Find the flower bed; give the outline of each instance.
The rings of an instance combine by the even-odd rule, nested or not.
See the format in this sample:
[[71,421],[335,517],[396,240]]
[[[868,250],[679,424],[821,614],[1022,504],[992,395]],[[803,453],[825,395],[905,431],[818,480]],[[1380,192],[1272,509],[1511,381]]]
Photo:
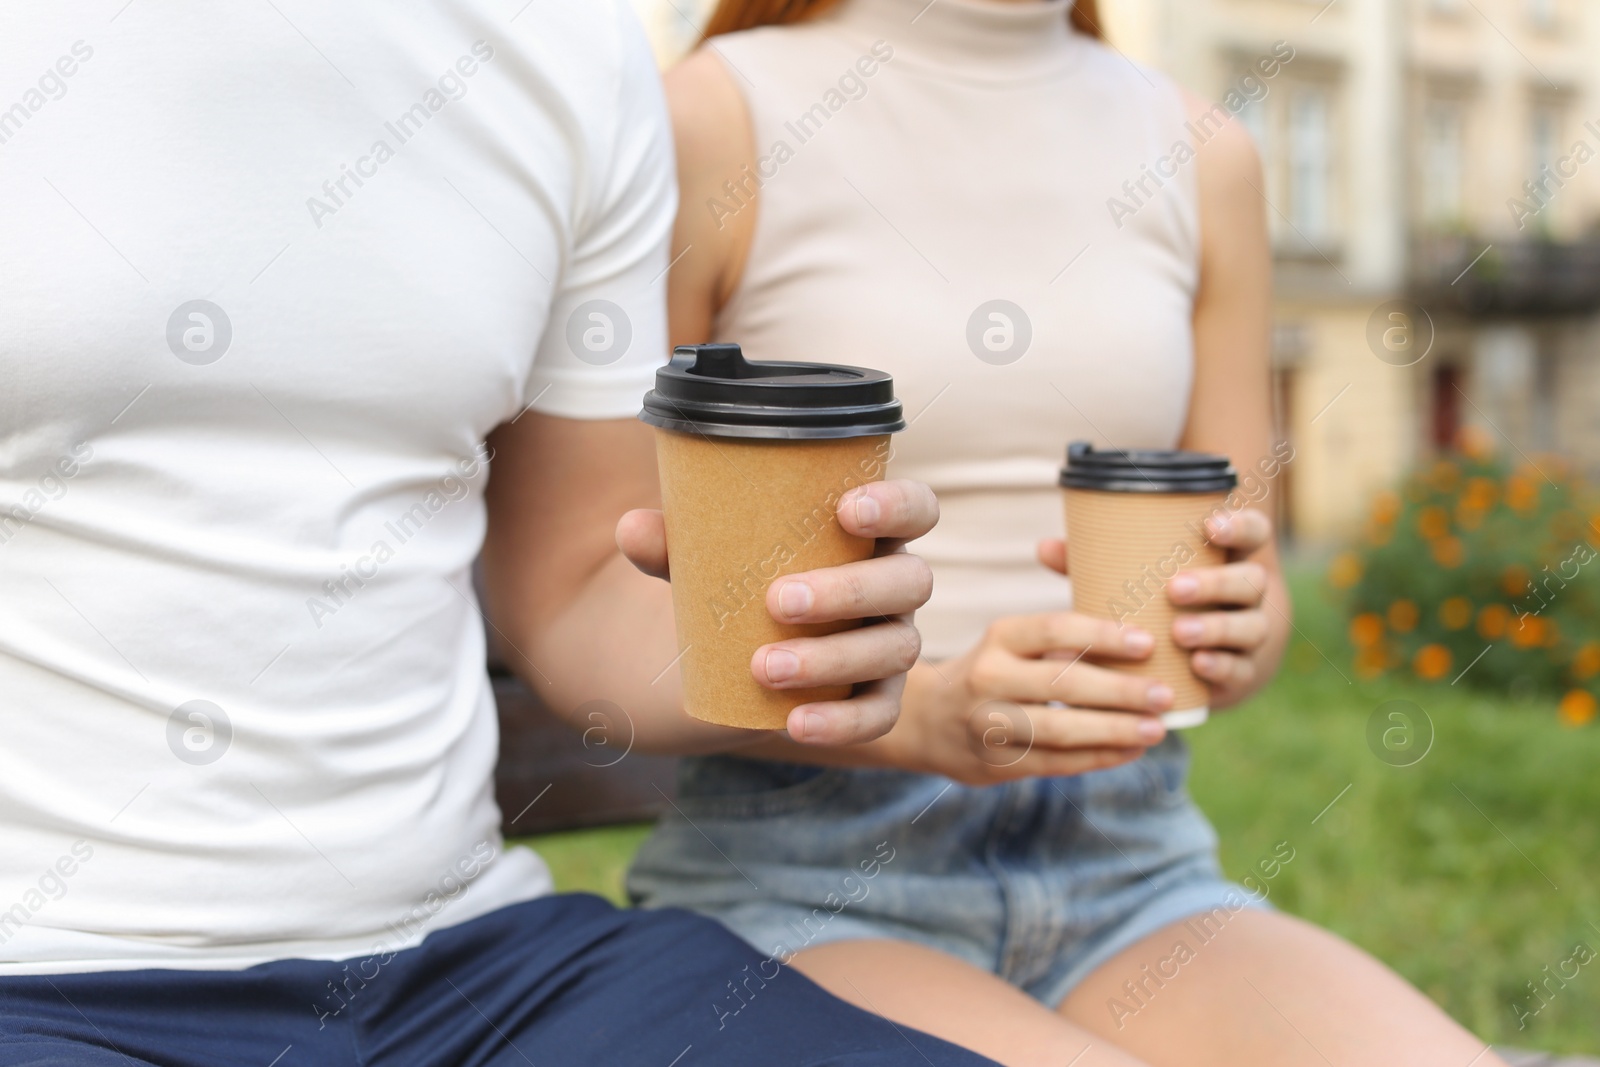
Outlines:
[[1344,599],[1354,670],[1363,679],[1403,670],[1424,681],[1492,688],[1516,698],[1550,697],[1563,720],[1575,726],[1593,721],[1600,701],[1600,565],[1593,565],[1600,543],[1600,513],[1594,492],[1574,478],[1564,462],[1542,457],[1511,464],[1480,446],[1438,460],[1407,477],[1399,488],[1376,497],[1360,543],[1334,558],[1327,578]]

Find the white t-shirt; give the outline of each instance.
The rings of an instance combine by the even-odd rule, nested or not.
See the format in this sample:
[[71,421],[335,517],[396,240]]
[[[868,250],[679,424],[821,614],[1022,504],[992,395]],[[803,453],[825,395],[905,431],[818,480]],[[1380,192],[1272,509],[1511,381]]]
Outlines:
[[676,197],[667,117],[649,49],[622,0],[278,3],[274,4],[27,4],[0,12],[0,975],[139,967],[231,968],[284,957],[351,958],[414,944],[430,931],[551,890],[547,868],[528,850],[503,852],[490,782],[498,740],[481,621],[468,574],[484,533],[485,434],[525,409],[581,419],[632,417],[666,349],[662,281]]

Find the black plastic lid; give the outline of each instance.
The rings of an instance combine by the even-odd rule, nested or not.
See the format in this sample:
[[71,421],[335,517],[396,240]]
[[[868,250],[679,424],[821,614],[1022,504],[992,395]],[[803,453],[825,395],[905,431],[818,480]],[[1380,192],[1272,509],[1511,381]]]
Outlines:
[[650,425],[679,432],[728,437],[798,440],[848,438],[897,432],[906,428],[901,405],[895,398],[890,375],[866,368],[819,363],[746,361],[738,344],[679,345],[669,363],[657,371],[655,389],[646,394],[639,418]]
[[1061,470],[1060,483],[1063,487],[1120,492],[1175,493],[1197,493],[1227,491],[1237,487],[1237,473],[1226,456],[1176,450],[1096,450],[1089,442],[1079,441],[1068,445],[1066,467]]

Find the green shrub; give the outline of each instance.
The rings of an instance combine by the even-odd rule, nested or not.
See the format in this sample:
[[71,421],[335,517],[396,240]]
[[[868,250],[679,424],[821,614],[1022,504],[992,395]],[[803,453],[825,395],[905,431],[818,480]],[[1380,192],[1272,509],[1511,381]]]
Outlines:
[[1469,684],[1524,698],[1543,695],[1557,701],[1561,718],[1576,726],[1593,720],[1600,692],[1600,564],[1594,563],[1600,541],[1600,517],[1593,492],[1573,478],[1565,464],[1548,458],[1512,466],[1482,448],[1443,458],[1407,477],[1399,489],[1378,495],[1373,504],[1361,543],[1335,558],[1327,577],[1343,597],[1355,670],[1362,679],[1402,671],[1428,682]]

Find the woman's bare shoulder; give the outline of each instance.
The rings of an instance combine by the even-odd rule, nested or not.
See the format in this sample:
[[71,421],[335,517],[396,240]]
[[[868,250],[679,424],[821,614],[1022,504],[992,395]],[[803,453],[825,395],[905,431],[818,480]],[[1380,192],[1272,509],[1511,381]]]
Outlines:
[[724,183],[738,180],[744,167],[754,159],[754,137],[748,106],[729,69],[714,52],[714,45],[706,43],[666,73],[664,80],[675,140],[680,203],[673,241],[673,264],[668,285],[669,313],[674,343],[702,341],[710,336],[717,312],[731,297],[741,277],[752,237],[755,214],[753,190],[746,190],[746,201],[739,211],[730,213],[724,202]]
[[754,141],[748,107],[726,64],[715,53],[713,45],[705,44],[666,72],[664,79],[669,109],[675,132],[680,170],[693,174],[709,170],[721,174],[733,172],[752,158]]
[[1207,136],[1197,155],[1203,175],[1207,170],[1219,178],[1236,180],[1247,179],[1259,185],[1262,165],[1254,139],[1241,122],[1223,105],[1185,90],[1180,90],[1187,120],[1195,128],[1204,130]]
[[1213,296],[1237,286],[1249,287],[1266,284],[1264,274],[1270,275],[1267,218],[1269,204],[1261,157],[1250,131],[1225,107],[1184,91],[1184,104],[1192,134],[1197,142],[1195,162],[1202,293]]

